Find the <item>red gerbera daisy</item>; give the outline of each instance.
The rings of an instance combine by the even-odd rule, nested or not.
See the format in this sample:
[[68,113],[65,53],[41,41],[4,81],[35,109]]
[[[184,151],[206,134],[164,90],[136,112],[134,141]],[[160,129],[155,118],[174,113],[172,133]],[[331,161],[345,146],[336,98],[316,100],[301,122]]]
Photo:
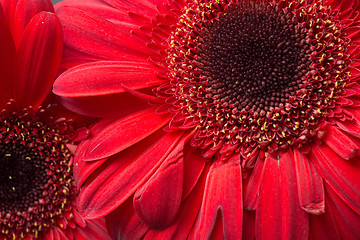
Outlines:
[[73,111],[90,116],[104,118],[91,128],[91,138],[80,145],[75,157],[75,178],[80,189],[79,209],[85,218],[107,217],[108,227],[114,236],[123,239],[207,239],[211,236],[215,238],[240,239],[355,239],[360,236],[360,158],[360,92],[359,77],[360,3],[356,0],[233,0],[206,0],[192,1],[170,0],[94,0],[85,2],[68,1],[60,4],[57,10],[63,25],[65,37],[65,52],[70,65],[83,64],[71,68],[56,80],[53,91],[60,96],[63,104]]
[[72,174],[73,151],[75,147],[73,142],[81,139],[86,131],[75,130],[76,123],[64,118],[64,110],[57,107],[55,101],[51,101],[51,87],[58,71],[62,57],[63,45],[63,38],[61,26],[50,0],[28,1],[29,0],[12,1],[1,0],[0,5],[0,39],[1,43],[0,70],[1,91],[0,102],[0,239],[93,239],[109,239],[103,220],[84,220],[78,212],[76,205],[77,190]]

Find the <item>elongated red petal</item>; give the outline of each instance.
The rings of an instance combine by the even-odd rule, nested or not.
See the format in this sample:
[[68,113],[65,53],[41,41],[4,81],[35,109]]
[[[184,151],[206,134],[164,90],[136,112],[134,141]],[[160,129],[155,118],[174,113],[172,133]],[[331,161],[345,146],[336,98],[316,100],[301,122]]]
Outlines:
[[146,45],[146,44],[131,34],[127,30],[99,17],[76,8],[67,7],[63,7],[57,10],[57,13],[61,19],[64,31],[65,52],[66,56],[76,56],[76,53],[81,53],[80,56],[94,58],[100,60],[126,60],[130,57],[137,56],[145,59],[152,54],[151,50]]
[[201,155],[201,150],[192,147],[188,144],[185,144],[184,151],[184,183],[183,194],[182,199],[184,200],[194,188],[203,172],[207,159],[203,158]]
[[108,230],[113,239],[132,240],[141,239],[150,228],[144,224],[138,217],[134,209],[131,198],[130,198],[125,202],[118,208],[105,217]]
[[141,185],[150,177],[161,164],[177,143],[182,134],[170,133],[160,137],[156,134],[141,142],[119,154],[107,160],[102,167],[102,171],[98,175],[93,177],[93,181],[85,183],[79,195],[78,203],[80,213],[87,218],[95,218],[104,216],[114,210],[133,194],[137,189]]
[[62,18],[62,8],[67,7],[75,8],[80,9],[86,12],[88,12],[101,18],[106,19],[114,23],[123,23],[127,25],[132,29],[136,28],[136,25],[132,24],[132,20],[129,16],[128,11],[122,11],[118,9],[112,7],[100,0],[88,0],[84,1],[60,1],[55,5],[55,9],[60,19]]
[[352,159],[349,161],[344,160],[343,158],[338,155],[326,145],[317,144],[313,147],[311,159],[320,175],[336,192],[340,196],[344,202],[350,206],[354,211],[360,214],[360,182],[358,177],[360,174],[360,161],[357,159]]
[[60,101],[62,105],[70,110],[79,114],[91,117],[104,118],[117,118],[121,117],[126,116],[135,112],[143,110],[149,107],[148,102],[142,100],[127,93],[123,93],[119,94],[115,94],[102,96],[90,97],[77,97],[71,98],[63,97],[59,97],[59,101]]
[[331,126],[330,128],[329,126],[327,133],[328,133],[324,140],[327,145],[339,155],[343,158],[348,160],[349,159],[356,156],[359,150],[359,145],[360,145],[357,140],[352,139],[343,132],[341,131],[336,127]]
[[309,223],[308,214],[300,207],[296,179],[294,156],[290,149],[287,153],[279,153],[282,155],[275,157],[269,154],[265,161],[263,177],[256,213],[256,224],[255,222],[256,239],[308,239],[309,231]]
[[5,105],[12,98],[12,83],[14,78],[13,74],[15,71],[15,59],[16,51],[14,43],[10,32],[6,24],[4,19],[0,19],[0,50],[1,54],[0,55],[0,83],[1,87],[0,102],[0,106],[2,109]]
[[302,208],[306,211],[313,214],[320,214],[324,213],[325,209],[325,196],[324,192],[323,181],[319,174],[316,170],[308,157],[303,155],[298,149],[294,149],[297,185],[298,189],[300,203]]
[[263,167],[264,163],[263,160],[258,159],[251,175],[246,189],[245,191],[244,200],[244,208],[250,210],[255,210],[257,205],[259,193],[260,186],[262,181]]
[[347,204],[343,202],[341,198],[338,196],[337,191],[330,186],[331,185],[325,185],[328,196],[326,200],[329,207],[329,212],[333,215],[338,227],[342,239],[351,239],[355,240],[359,239],[360,233],[360,215],[352,210]]
[[136,113],[118,120],[106,127],[90,140],[89,146],[84,158],[85,161],[94,160],[104,158],[116,154],[140,141],[153,133],[165,125],[169,120],[169,116],[156,114],[154,109],[148,109]]
[[243,216],[242,193],[242,180],[241,167],[239,163],[230,161],[226,163],[216,163],[211,167],[207,177],[205,191],[203,201],[194,230],[193,235],[188,239],[207,239],[210,235],[218,213],[222,215],[223,223],[224,225],[223,234],[225,238],[230,240],[235,239],[241,239],[242,233],[242,220]]
[[85,154],[85,152],[89,144],[89,140],[85,140],[79,144],[76,150],[74,160],[74,167],[73,169],[74,179],[78,188],[82,188],[81,187],[87,179],[95,170],[99,168],[103,162],[107,160],[107,158],[96,161],[84,161],[82,160]]
[[310,216],[310,239],[322,239],[337,240],[341,239],[335,220],[334,215],[335,214],[330,208],[329,210],[329,206],[328,202],[326,202],[325,209],[325,213],[317,215],[312,214],[308,215]]
[[119,93],[126,92],[123,85],[131,89],[141,89],[151,87],[159,84],[164,81],[156,77],[154,67],[151,63],[143,62],[100,61],[91,63],[83,64],[70,69],[57,78],[53,87],[53,92],[59,96],[68,97],[75,97],[94,96]]
[[137,190],[134,197],[134,206],[137,213],[141,220],[153,229],[164,229],[173,223],[178,214],[182,197],[184,174],[184,161],[183,156],[184,144],[182,140],[178,145],[169,155],[162,164],[144,186]]
[[62,49],[63,43],[61,26],[59,21],[55,14],[51,13],[41,12],[34,17],[27,26],[25,30],[17,51],[17,77],[15,82],[14,80],[14,91],[15,99],[19,105],[23,107],[31,105],[35,108],[40,105],[50,92],[53,82],[58,71],[62,55]]
[[13,35],[15,43],[18,44],[20,41],[23,33],[27,25],[33,17],[42,11],[50,12],[54,13],[54,9],[51,1],[49,0],[40,0],[32,1],[24,0],[20,0],[17,5],[15,14]]
[[121,10],[121,11],[130,12],[134,12],[138,14],[143,17],[147,17],[149,19],[155,17],[158,12],[155,6],[162,6],[161,2],[165,2],[163,0],[159,1],[158,1],[138,0],[134,1],[122,0],[115,1],[109,0],[108,0],[103,1],[114,7]]
[[145,235],[145,240],[161,240],[165,239],[182,240],[187,238],[192,227],[195,221],[197,215],[199,211],[203,197],[204,190],[206,177],[210,167],[210,164],[206,165],[203,173],[200,177],[199,180],[194,188],[185,200],[182,202],[180,211],[178,216],[176,222],[169,227],[165,229],[160,231],[156,230],[151,230]]

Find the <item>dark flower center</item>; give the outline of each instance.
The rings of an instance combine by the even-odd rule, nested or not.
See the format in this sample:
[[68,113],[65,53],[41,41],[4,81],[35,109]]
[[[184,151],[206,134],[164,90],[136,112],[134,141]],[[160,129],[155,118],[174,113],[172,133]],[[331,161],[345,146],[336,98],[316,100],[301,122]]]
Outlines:
[[257,1],[248,1],[232,2],[215,0],[190,3],[185,9],[168,41],[167,56],[168,76],[170,83],[164,84],[154,90],[158,97],[164,98],[166,105],[159,107],[159,112],[167,108],[174,115],[168,129],[196,129],[190,143],[194,147],[203,148],[203,157],[210,157],[216,154],[218,158],[224,160],[235,154],[240,156],[246,167],[252,167],[256,159],[261,158],[270,152],[274,152],[291,146],[300,148],[310,143],[321,129],[334,115],[334,110],[341,104],[339,100],[344,93],[344,89],[350,80],[349,59],[347,51],[350,40],[346,36],[336,13],[329,7],[323,5],[322,1],[281,1],[277,2]]
[[[49,109],[25,109],[20,112],[4,109],[0,115],[0,234],[0,238],[6,238],[20,239],[28,237],[37,238],[39,233],[57,224],[57,221],[64,222],[63,214],[72,214],[72,203],[75,199],[76,189],[72,175],[71,154],[67,146],[74,129],[68,120],[62,119],[56,119],[50,116],[51,108]],[[10,101],[9,106],[13,106]]]
[[232,112],[252,109],[258,114],[264,115],[267,111],[272,110],[276,107],[283,106],[288,102],[289,96],[294,95],[300,87],[303,78],[310,68],[310,61],[309,57],[310,47],[306,42],[305,29],[301,29],[292,20],[292,14],[285,15],[281,12],[277,12],[272,8],[268,8],[251,5],[240,5],[238,6],[229,6],[224,14],[210,24],[207,30],[199,40],[197,60],[201,73],[207,79],[208,97],[218,101],[222,104],[233,105]]
[[41,187],[46,184],[47,179],[45,162],[40,158],[38,154],[31,149],[23,145],[10,143],[3,143],[0,147],[0,211],[6,211],[13,210],[24,211],[32,204],[41,197]]

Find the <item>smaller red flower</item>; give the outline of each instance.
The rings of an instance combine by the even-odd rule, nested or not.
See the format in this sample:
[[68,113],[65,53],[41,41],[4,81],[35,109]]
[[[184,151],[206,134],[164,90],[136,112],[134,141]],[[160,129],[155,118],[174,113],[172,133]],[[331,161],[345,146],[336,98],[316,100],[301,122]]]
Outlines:
[[[0,5],[0,81],[1,85],[0,102],[0,239],[109,239],[102,220],[85,220],[77,211],[77,191],[73,175],[73,152],[76,147],[74,143],[85,137],[87,133],[86,128],[76,128],[82,124],[75,115],[71,115],[57,105],[50,91],[62,60],[63,46],[63,35],[61,25],[50,0],[29,1],[25,0],[16,1],[10,0],[1,0]],[[71,120],[65,117],[71,116]]]

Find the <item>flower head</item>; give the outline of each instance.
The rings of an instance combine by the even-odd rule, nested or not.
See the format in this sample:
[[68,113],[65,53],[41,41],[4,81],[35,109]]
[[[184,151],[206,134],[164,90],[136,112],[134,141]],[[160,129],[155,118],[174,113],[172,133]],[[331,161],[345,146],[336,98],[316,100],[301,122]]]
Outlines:
[[[0,1],[0,30],[1,34],[0,79],[2,85],[0,97],[0,239],[88,239],[94,235],[100,239],[109,239],[101,220],[84,220],[78,212],[76,204],[78,192],[72,174],[73,152],[75,148],[74,142],[86,136],[86,131],[77,128],[78,123],[72,121],[76,117],[58,106],[50,91],[58,71],[62,59],[63,39],[61,25],[54,11],[51,1],[22,1]],[[68,114],[72,119],[65,119]]]
[[91,130],[91,138],[81,144],[76,155],[75,179],[80,187],[79,208],[84,217],[92,218],[107,215],[108,225],[113,234],[126,238],[167,238],[194,239],[224,236],[228,239],[258,239],[269,238],[303,239],[325,237],[345,238],[358,236],[360,223],[360,185],[356,178],[360,170],[359,153],[359,69],[358,50],[359,24],[359,1],[306,1],[290,0],[268,1],[137,1],[125,4],[110,0],[98,1],[90,5],[70,1],[62,3],[57,10],[64,26],[65,40],[65,53],[73,67],[60,76],[55,83],[53,91],[60,96],[63,105],[78,113],[103,118]]

